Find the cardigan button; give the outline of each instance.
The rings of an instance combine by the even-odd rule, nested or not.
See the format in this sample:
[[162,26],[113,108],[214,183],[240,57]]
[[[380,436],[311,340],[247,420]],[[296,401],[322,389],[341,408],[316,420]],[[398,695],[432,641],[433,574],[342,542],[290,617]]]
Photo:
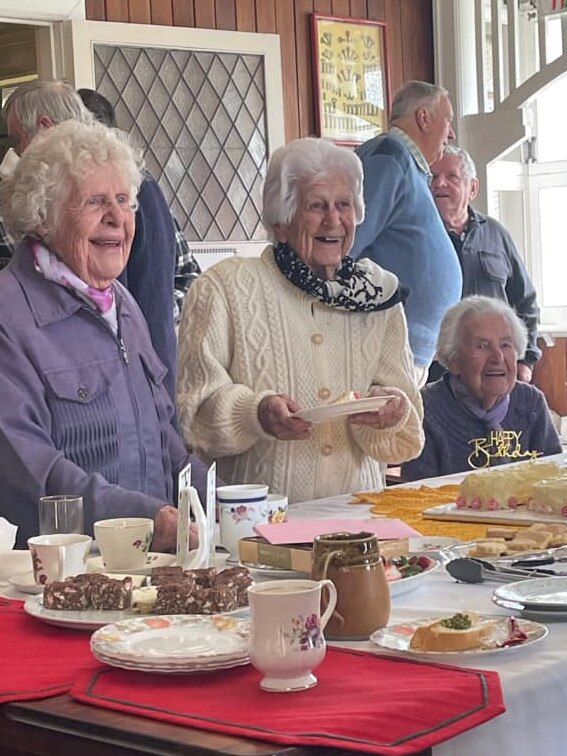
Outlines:
[[332,453],[332,449],[333,450],[331,445],[325,445],[324,447],[323,445],[321,452],[323,456],[328,456]]
[[323,343],[323,335],[319,333],[317,333],[312,335],[311,340],[313,344],[319,345]]
[[319,398],[324,400],[328,399],[331,395],[331,393],[330,389],[326,388],[321,388],[318,393]]
[[87,398],[88,394],[88,389],[82,386],[81,385],[78,389],[77,393],[79,397],[83,399]]

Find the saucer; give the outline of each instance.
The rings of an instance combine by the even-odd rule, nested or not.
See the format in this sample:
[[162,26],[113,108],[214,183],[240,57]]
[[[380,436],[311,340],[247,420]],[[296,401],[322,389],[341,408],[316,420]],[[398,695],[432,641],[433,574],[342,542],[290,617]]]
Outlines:
[[153,552],[149,552],[146,559],[146,563],[144,567],[135,569],[107,569],[101,556],[89,558],[86,563],[87,572],[100,572],[108,574],[137,575],[149,575],[153,567],[161,567],[170,566],[175,562],[176,556],[173,554],[168,554]]
[[21,573],[11,576],[8,581],[12,586],[22,593],[31,594],[39,594],[43,592],[43,586],[36,583],[35,581],[33,572],[24,572],[26,573]]

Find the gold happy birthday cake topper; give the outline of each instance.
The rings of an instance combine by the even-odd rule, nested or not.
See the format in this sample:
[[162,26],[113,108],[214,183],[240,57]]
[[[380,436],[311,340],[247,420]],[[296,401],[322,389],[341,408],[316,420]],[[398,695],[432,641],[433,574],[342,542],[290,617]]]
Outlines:
[[468,443],[474,447],[468,458],[468,465],[474,469],[482,469],[490,466],[492,460],[505,458],[517,460],[528,458],[533,460],[542,454],[536,450],[522,450],[520,439],[522,431],[518,432],[509,430],[492,430],[488,436],[471,439]]

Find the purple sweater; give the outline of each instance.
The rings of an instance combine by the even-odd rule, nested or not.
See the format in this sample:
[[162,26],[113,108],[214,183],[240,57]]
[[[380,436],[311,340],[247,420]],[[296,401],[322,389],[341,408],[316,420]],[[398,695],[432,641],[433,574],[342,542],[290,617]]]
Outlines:
[[454,397],[447,383],[448,373],[444,378],[423,387],[425,445],[421,454],[418,458],[402,465],[402,479],[408,481],[468,471],[530,458],[525,452],[537,452],[540,456],[560,453],[562,449],[559,437],[553,425],[544,394],[533,385],[517,382],[511,393],[508,411],[502,423],[503,432],[490,430],[483,421],[470,414]]
[[0,273],[0,479],[0,514],[19,526],[17,543],[24,546],[28,537],[37,533],[37,499],[44,494],[72,494],[84,496],[86,532],[91,533],[94,520],[118,516],[153,516],[158,508],[175,500],[174,477],[188,457],[182,441],[171,423],[172,407],[163,383],[166,370],[154,352],[143,316],[129,293],[119,283],[114,284],[117,302],[120,342],[97,314],[66,288],[45,279],[35,269],[26,243],[19,247],[7,268]]

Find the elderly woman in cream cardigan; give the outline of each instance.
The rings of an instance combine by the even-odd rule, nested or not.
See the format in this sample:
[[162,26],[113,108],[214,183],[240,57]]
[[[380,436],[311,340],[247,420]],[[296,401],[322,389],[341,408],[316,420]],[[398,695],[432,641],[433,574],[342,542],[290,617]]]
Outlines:
[[[302,137],[275,151],[269,163],[263,196],[263,223],[272,241],[259,258],[231,258],[212,267],[194,283],[185,305],[179,334],[178,413],[185,442],[206,457],[217,460],[219,475],[228,483],[264,482],[293,502],[382,487],[384,463],[400,463],[418,456],[423,444],[421,399],[415,381],[400,288],[396,277],[367,259],[355,263],[348,255],[357,225],[364,217],[361,164],[354,152],[323,139]],[[296,414],[304,409],[328,403],[341,394],[352,391],[361,397],[390,396],[376,409],[311,423]]]

